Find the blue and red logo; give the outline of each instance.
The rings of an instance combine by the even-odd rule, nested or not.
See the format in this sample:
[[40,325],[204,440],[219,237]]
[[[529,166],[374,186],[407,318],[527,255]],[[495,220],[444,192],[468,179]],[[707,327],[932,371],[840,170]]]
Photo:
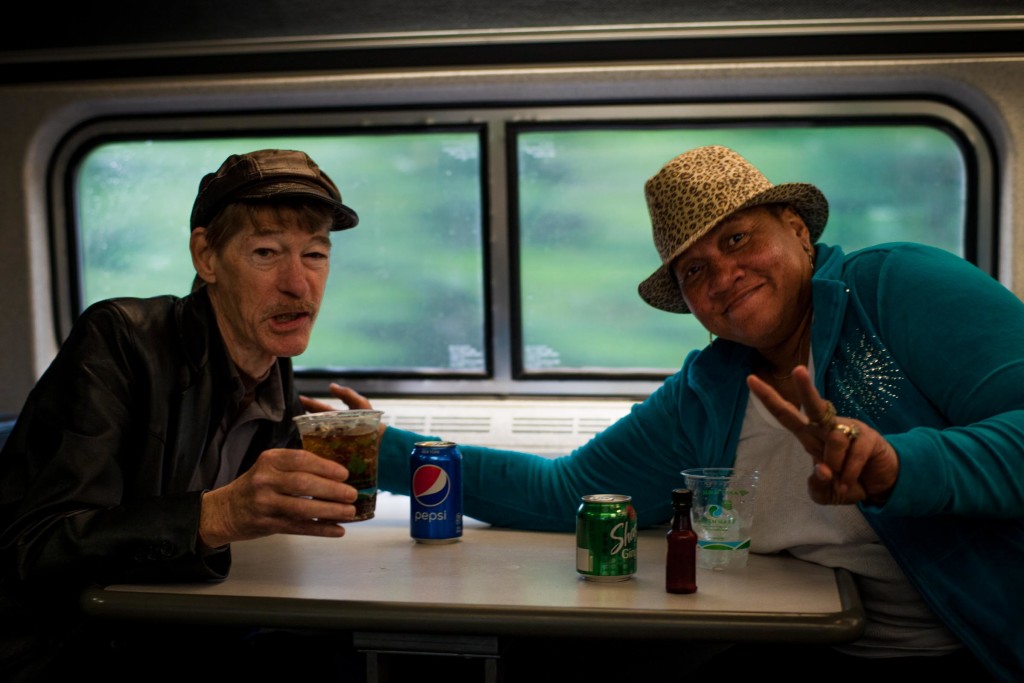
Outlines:
[[433,507],[444,503],[451,491],[452,485],[447,472],[437,465],[425,464],[416,469],[412,477],[412,495],[419,504],[425,507]]

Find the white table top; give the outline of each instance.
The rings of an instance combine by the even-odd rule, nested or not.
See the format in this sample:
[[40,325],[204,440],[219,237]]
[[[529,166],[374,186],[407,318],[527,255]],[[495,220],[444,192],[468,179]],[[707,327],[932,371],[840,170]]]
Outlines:
[[375,519],[346,525],[346,534],[341,540],[281,535],[232,545],[233,563],[229,578],[221,582],[114,586],[92,589],[83,596],[82,607],[94,616],[230,623],[259,623],[270,626],[333,628],[366,631],[436,631],[520,635],[551,635],[828,642],[854,640],[863,629],[863,611],[849,575],[788,557],[751,555],[747,568],[722,572],[697,570],[698,593],[687,595],[668,594],[664,589],[665,528],[641,531],[638,542],[638,573],[630,580],[612,583],[585,582],[575,572],[575,541],[572,533],[543,533],[494,528],[467,518],[461,541],[442,545],[418,544],[409,537],[409,498],[381,493]]

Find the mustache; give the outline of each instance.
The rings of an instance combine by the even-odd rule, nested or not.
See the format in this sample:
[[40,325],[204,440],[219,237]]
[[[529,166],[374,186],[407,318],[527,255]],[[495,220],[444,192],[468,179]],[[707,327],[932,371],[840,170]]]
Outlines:
[[274,317],[282,315],[308,314],[315,317],[317,311],[317,307],[314,303],[302,301],[300,302],[293,302],[286,304],[276,304],[266,311],[266,317]]

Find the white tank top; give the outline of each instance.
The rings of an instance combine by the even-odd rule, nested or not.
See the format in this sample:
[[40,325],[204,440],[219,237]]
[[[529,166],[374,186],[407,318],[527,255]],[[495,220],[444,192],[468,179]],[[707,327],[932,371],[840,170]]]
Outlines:
[[941,655],[961,646],[923,601],[855,505],[831,506],[815,504],[807,493],[807,480],[812,471],[813,460],[795,437],[779,423],[752,392],[746,409],[737,452],[736,467],[746,469],[757,469],[761,474],[756,498],[751,550],[756,553],[777,553],[785,551],[801,559],[830,567],[842,567],[853,573],[866,613],[866,627],[863,637],[854,643],[836,647],[842,651],[863,656]]

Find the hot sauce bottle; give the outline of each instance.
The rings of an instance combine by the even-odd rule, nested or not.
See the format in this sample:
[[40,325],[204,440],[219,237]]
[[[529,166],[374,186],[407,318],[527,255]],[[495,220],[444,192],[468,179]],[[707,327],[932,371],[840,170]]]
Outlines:
[[691,526],[690,510],[692,503],[692,491],[688,489],[673,489],[672,494],[672,501],[674,512],[671,529],[667,534],[666,579],[666,591],[670,593],[693,593],[697,591],[696,576],[696,559],[697,537]]

